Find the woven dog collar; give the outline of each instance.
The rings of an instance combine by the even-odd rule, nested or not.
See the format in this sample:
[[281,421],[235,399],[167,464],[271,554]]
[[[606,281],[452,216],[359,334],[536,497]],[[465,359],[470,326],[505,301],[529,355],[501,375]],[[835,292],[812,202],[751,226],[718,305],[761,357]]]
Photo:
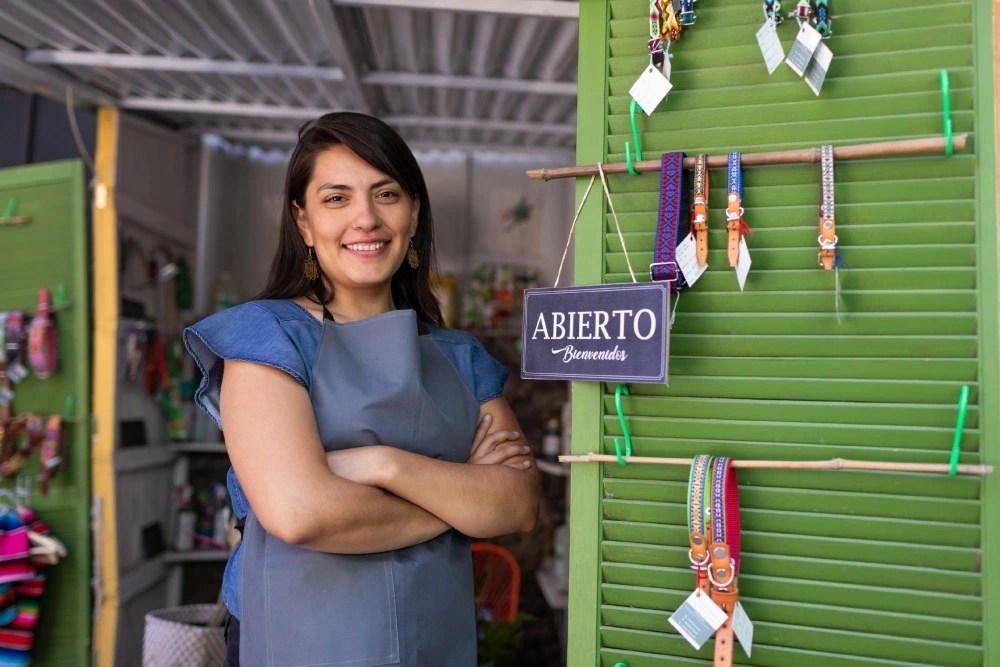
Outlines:
[[661,160],[661,176],[657,234],[654,252],[654,260],[650,266],[650,277],[652,281],[670,281],[670,293],[675,293],[687,286],[679,269],[676,260],[676,246],[688,233],[689,225],[684,222],[681,213],[684,206],[684,171],[683,167],[684,153],[680,152],[664,153]]
[[706,502],[710,502],[709,479],[713,458],[708,455],[699,455],[694,457],[689,475],[688,498],[689,559],[692,567],[697,573],[696,586],[706,593],[710,592],[707,571],[709,561],[708,544],[708,533],[705,522]]
[[743,193],[742,167],[741,152],[730,152],[728,159],[728,190],[726,216],[727,217],[728,245],[727,250],[730,267],[737,267],[739,256],[740,242],[744,233],[750,234],[751,230],[743,219],[744,209],[742,205]]
[[727,613],[727,620],[716,632],[714,667],[731,667],[734,635],[732,623],[734,608],[739,599],[738,578],[740,555],[740,524],[737,476],[729,457],[717,457],[714,462],[712,476],[712,516],[713,542],[710,548],[709,578],[712,584],[711,595],[713,601]]
[[836,263],[838,240],[836,233],[835,206],[834,158],[832,145],[823,145],[821,149],[821,198],[819,220],[819,232],[818,241],[820,248],[818,259],[820,265],[826,270],[832,270]]
[[707,154],[699,154],[696,159],[694,175],[692,210],[691,217],[691,228],[695,236],[698,266],[703,266],[707,265],[708,247],[708,225],[709,173],[707,167]]

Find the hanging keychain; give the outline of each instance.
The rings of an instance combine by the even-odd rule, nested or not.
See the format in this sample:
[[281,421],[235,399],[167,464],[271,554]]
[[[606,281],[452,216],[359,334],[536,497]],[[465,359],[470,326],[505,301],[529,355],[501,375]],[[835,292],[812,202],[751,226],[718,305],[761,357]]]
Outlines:
[[814,18],[814,22],[816,29],[822,36],[825,40],[832,35],[832,20],[829,9],[829,0],[816,0],[816,6]]
[[49,291],[43,287],[39,294],[39,301],[36,313],[30,324],[28,331],[28,352],[29,362],[36,377],[40,379],[46,379],[55,371],[58,361],[57,333],[51,310],[51,305]]
[[694,25],[696,18],[694,8],[696,0],[681,0],[681,5],[680,22],[682,26],[689,26]]
[[764,0],[763,9],[765,20],[762,26],[757,32],[756,37],[769,75],[771,75],[785,59],[785,53],[777,33],[777,27],[783,20],[780,0]]
[[649,64],[630,89],[629,94],[648,116],[652,114],[671,89],[672,85],[669,80],[670,68],[668,55],[665,49],[661,35],[663,20],[661,9],[660,0],[650,0],[649,18],[650,24],[649,32],[650,36],[647,45],[649,53]]
[[6,374],[10,381],[16,384],[26,378],[29,372],[23,363],[23,358],[26,333],[25,323],[26,315],[19,311],[7,312],[5,332]]

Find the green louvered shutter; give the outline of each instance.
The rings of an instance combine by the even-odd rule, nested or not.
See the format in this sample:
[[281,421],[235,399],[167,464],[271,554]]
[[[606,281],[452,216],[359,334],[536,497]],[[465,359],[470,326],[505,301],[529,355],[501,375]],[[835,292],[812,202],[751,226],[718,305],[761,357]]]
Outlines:
[[[849,269],[840,273],[841,314],[835,313],[834,274],[817,267],[819,165],[746,167],[744,199],[753,267],[743,294],[726,259],[725,170],[712,170],[709,271],[680,300],[671,340],[670,385],[632,385],[624,404],[636,456],[686,456],[705,453],[748,459],[855,459],[947,463],[961,386],[970,384],[972,397],[962,440],[962,463],[998,462],[996,231],[991,3],[984,0],[832,0],[835,60],[819,99],[785,64],[769,78],[754,37],[764,18],[758,0],[699,0],[697,23],[673,49],[673,91],[652,117],[639,117],[645,160],[670,150],[727,154],[925,137],[942,133],[940,69],[949,70],[955,132],[973,132],[971,147],[956,155],[844,161],[836,164],[837,232]],[[1000,622],[988,612],[1000,588],[981,571],[1000,564],[988,550],[987,506],[1000,498],[995,479],[892,473],[761,471],[739,471],[743,523],[742,598],[756,629],[752,661],[737,648],[736,663],[782,667],[998,664]],[[711,644],[696,653],[666,622],[695,585],[687,560],[686,467],[577,464],[573,473],[570,664],[641,667],[711,663]],[[629,133],[629,89],[646,64],[647,0],[582,1],[578,162],[622,162]],[[608,178],[634,268],[644,282],[654,247],[659,174]],[[577,283],[630,281],[609,208],[592,194],[577,237]],[[614,407],[614,385],[574,385],[574,451],[614,452],[612,438],[621,433]],[[791,20],[778,30],[787,54],[797,30]]]

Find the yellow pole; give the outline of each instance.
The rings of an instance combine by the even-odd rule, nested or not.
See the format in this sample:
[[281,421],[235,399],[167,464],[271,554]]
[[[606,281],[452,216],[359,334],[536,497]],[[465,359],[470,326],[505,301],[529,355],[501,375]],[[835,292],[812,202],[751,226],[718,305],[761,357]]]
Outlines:
[[115,384],[116,372],[119,294],[117,282],[118,250],[115,192],[119,115],[118,108],[103,107],[98,111],[96,145],[95,188],[93,197],[94,337],[92,395],[95,424],[92,445],[92,474],[94,510],[95,612],[93,629],[94,665],[98,667],[113,667],[119,602],[119,590],[115,510],[114,437],[116,389]]

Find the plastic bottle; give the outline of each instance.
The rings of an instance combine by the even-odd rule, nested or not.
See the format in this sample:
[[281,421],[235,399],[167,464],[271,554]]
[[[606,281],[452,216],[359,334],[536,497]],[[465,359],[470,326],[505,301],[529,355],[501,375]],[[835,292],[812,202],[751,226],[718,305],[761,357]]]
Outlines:
[[544,435],[542,441],[542,450],[541,454],[543,459],[549,461],[553,462],[557,461],[560,453],[562,444],[559,429],[559,420],[552,418],[547,421]]

